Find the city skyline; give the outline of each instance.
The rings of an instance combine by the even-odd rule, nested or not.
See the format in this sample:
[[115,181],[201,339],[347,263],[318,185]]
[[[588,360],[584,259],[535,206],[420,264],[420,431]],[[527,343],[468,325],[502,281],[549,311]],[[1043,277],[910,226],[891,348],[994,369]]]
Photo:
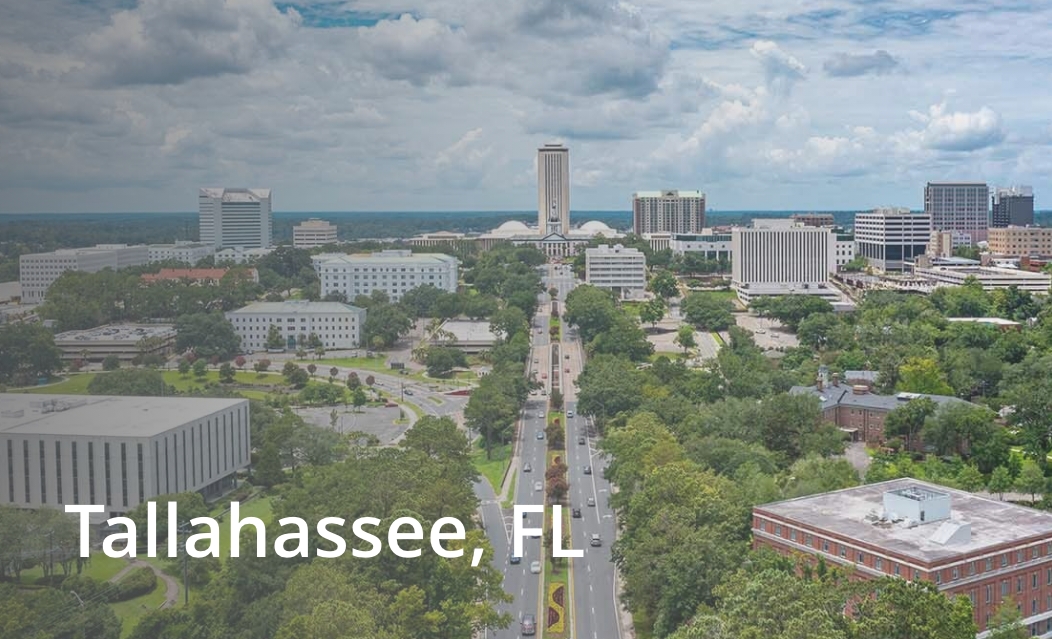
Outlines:
[[[531,210],[535,201],[536,147],[556,140],[574,152],[572,200],[578,210],[628,210],[632,191],[688,187],[704,189],[712,210],[864,210],[883,205],[923,208],[923,185],[930,181],[982,181],[994,186],[1032,184],[1039,198],[1050,187],[1052,128],[1042,116],[1051,101],[1032,80],[1048,72],[1039,50],[1052,24],[1052,8],[938,1],[921,10],[907,0],[867,6],[832,0],[816,11],[801,11],[766,0],[719,5],[700,13],[674,0],[642,0],[633,4],[583,0],[560,3],[557,11],[522,0],[497,13],[482,2],[410,2],[406,5],[309,3],[143,0],[133,5],[104,1],[68,4],[28,3],[11,8],[0,31],[0,53],[5,61],[0,129],[8,143],[0,150],[0,212],[152,212],[193,210],[193,191],[201,184],[267,184],[282,194],[282,209],[301,211]],[[510,38],[516,47],[492,47],[495,37]],[[536,60],[561,59],[550,71]],[[201,36],[195,26],[208,23],[214,27]]]

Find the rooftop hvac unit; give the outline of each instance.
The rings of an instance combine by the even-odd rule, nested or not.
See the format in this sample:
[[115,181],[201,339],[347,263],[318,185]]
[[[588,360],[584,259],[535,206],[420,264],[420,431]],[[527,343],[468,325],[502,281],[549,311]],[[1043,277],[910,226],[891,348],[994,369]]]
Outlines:
[[0,411],[0,417],[7,418],[20,418],[24,416],[24,409],[18,409],[16,410],[12,410]]

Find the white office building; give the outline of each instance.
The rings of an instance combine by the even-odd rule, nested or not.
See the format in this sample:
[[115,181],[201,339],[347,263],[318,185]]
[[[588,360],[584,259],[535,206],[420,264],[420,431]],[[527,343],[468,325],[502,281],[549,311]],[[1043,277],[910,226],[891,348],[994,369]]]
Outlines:
[[267,340],[271,325],[278,327],[283,340],[283,348],[294,349],[305,344],[311,334],[316,335],[327,350],[338,350],[356,348],[360,345],[361,333],[366,315],[365,309],[337,302],[313,302],[298,300],[279,302],[260,302],[226,313],[226,317],[240,337],[242,350],[249,352],[267,350]]
[[646,255],[634,248],[626,248],[620,244],[612,246],[603,244],[597,247],[585,249],[586,267],[586,282],[591,285],[615,291],[622,297],[629,298],[640,297],[646,287]]
[[357,295],[370,295],[375,289],[385,292],[392,301],[398,301],[404,293],[420,286],[431,285],[448,292],[457,292],[459,260],[451,256],[438,253],[413,253],[407,250],[386,250],[367,254],[322,254],[313,257],[313,264],[321,282],[321,293],[323,297],[333,292],[341,292],[352,302]]
[[251,444],[248,399],[0,394],[0,503],[20,508],[62,508],[66,505],[103,505],[106,512],[91,515],[93,524],[129,511],[141,503],[165,494],[194,491],[212,498],[235,486],[235,472],[250,465]]
[[705,219],[705,195],[701,191],[671,190],[667,191],[643,191],[633,194],[633,230],[635,234],[654,233],[693,234],[700,233],[704,227]]
[[730,260],[732,248],[732,233],[717,232],[710,229],[704,229],[700,234],[674,234],[669,246],[674,255],[683,255],[687,253],[699,253],[701,257],[707,260]]
[[834,258],[836,271],[839,272],[843,267],[854,259],[856,254],[856,243],[854,234],[845,231],[839,228],[833,228],[834,252]]
[[191,266],[196,265],[199,261],[215,254],[215,247],[210,244],[195,242],[177,242],[173,244],[154,244],[148,246],[149,263],[169,261],[176,261],[188,264]]
[[868,212],[862,212],[855,215],[854,231],[857,254],[865,257],[870,266],[884,272],[903,271],[909,262],[926,253],[932,234],[932,226],[930,214],[912,211],[907,208],[896,208],[884,207]]
[[272,230],[271,189],[221,188],[201,188],[199,192],[199,207],[200,241],[211,245],[218,249],[230,247],[253,248],[265,248],[272,245]]
[[309,249],[337,243],[337,226],[328,221],[312,218],[293,226],[293,247],[298,248]]
[[570,227],[570,184],[569,149],[560,144],[547,144],[538,149],[537,165],[538,175],[538,210],[539,230],[542,237],[554,233],[568,235]]
[[936,231],[960,231],[968,234],[972,244],[986,240],[989,223],[989,189],[987,184],[982,182],[929,182],[924,189],[924,212],[930,216],[932,229]]
[[731,251],[732,285],[744,303],[761,296],[776,296],[796,294],[817,295],[833,300],[840,300],[840,295],[828,283],[830,273],[836,270],[835,247],[835,235],[831,228],[804,226],[792,221],[756,220],[754,228],[732,228]]
[[20,282],[22,289],[22,303],[29,304],[41,303],[45,298],[47,290],[56,279],[67,271],[97,272],[107,268],[116,269],[147,264],[149,260],[149,251],[147,245],[101,244],[91,248],[62,249],[48,253],[27,254],[20,256]]

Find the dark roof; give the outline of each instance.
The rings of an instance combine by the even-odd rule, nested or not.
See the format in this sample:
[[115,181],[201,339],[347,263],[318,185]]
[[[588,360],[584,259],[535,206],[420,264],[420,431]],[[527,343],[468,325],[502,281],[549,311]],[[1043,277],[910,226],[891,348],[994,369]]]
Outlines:
[[955,403],[969,403],[958,398],[950,396],[934,395],[911,393],[901,393],[897,395],[880,395],[869,392],[861,394],[854,393],[850,385],[841,384],[840,386],[826,386],[823,391],[819,391],[816,386],[795,386],[790,389],[790,394],[810,394],[820,399],[823,410],[839,406],[850,406],[875,410],[890,411],[912,399],[927,397],[940,406]]

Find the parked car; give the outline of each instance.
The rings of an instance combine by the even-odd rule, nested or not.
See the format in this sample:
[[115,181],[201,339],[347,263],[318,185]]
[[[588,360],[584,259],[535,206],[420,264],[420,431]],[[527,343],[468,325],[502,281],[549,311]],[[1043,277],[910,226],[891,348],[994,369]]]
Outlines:
[[564,359],[568,360],[570,359],[570,355],[571,354],[567,353],[564,355]]
[[592,533],[590,540],[590,546],[597,547],[601,547],[602,543],[600,535],[597,533]]
[[534,483],[534,490],[539,492],[543,490],[543,486],[542,482],[538,481]]

